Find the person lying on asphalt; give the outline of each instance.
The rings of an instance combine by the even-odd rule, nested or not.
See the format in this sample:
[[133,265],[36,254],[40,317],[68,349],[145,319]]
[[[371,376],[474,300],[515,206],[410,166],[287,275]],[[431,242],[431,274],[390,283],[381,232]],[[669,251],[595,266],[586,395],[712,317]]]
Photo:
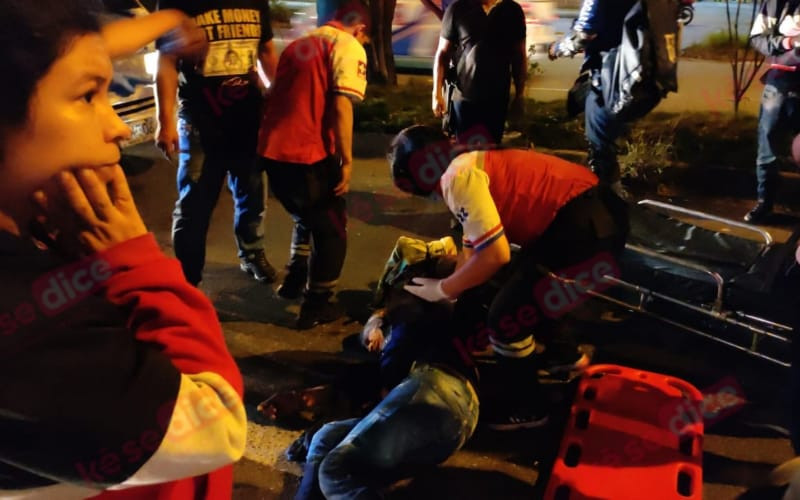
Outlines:
[[[380,378],[384,398],[366,416],[327,423],[313,435],[306,457],[303,479],[296,495],[296,499],[330,498],[379,498],[379,489],[392,483],[412,466],[431,466],[441,463],[463,446],[475,430],[478,418],[477,372],[473,363],[454,331],[451,305],[428,303],[400,289],[388,293],[386,307],[377,311],[366,324],[360,336],[361,345],[380,356]],[[452,258],[436,267],[445,275],[453,270],[455,263]]]

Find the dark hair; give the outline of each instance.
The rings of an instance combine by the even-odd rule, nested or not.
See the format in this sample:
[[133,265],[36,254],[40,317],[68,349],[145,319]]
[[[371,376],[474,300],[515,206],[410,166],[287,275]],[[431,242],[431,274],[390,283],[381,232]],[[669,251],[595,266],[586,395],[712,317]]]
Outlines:
[[364,3],[360,0],[343,1],[340,6],[335,12],[333,16],[333,20],[340,22],[342,25],[350,27],[359,24],[364,24],[369,31],[371,23],[369,11]]
[[450,158],[449,151],[451,146],[449,141],[442,131],[433,127],[417,125],[406,128],[398,133],[393,140],[387,154],[391,175],[395,185],[403,191],[416,195],[427,196],[434,190],[437,182],[448,166]]
[[100,28],[97,16],[104,6],[97,0],[0,0],[0,45],[4,53],[0,60],[0,97],[0,159],[6,137],[11,130],[25,125],[28,118],[30,100],[38,83],[49,70],[52,65],[65,51],[74,38],[85,34],[99,32]]

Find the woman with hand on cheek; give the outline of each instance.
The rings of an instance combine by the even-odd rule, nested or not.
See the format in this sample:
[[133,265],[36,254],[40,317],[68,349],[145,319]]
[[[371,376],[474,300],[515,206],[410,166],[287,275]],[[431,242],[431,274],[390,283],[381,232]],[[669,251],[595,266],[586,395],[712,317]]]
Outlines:
[[184,280],[179,263],[163,255],[140,217],[120,167],[118,143],[131,133],[110,106],[108,88],[112,73],[110,56],[123,54],[139,43],[134,39],[118,40],[123,33],[154,37],[176,28],[179,50],[186,49],[193,24],[175,12],[137,20],[135,25],[98,26],[95,3],[87,0],[0,0],[0,40],[4,49],[0,72],[8,76],[0,81],[0,269],[0,498],[140,498],[144,499],[231,498],[232,465],[244,452],[246,428],[241,375],[226,347],[214,309],[208,299]]

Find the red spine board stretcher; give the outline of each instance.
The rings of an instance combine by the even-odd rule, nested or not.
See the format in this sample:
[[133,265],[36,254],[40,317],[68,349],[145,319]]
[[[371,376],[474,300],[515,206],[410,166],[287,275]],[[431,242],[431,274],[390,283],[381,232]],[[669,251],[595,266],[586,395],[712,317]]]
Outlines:
[[598,365],[588,368],[580,381],[559,452],[543,498],[549,500],[606,499],[619,500],[647,498],[651,500],[684,499],[702,499],[702,456],[703,422],[699,412],[703,399],[702,394],[688,382],[665,375],[612,365]]

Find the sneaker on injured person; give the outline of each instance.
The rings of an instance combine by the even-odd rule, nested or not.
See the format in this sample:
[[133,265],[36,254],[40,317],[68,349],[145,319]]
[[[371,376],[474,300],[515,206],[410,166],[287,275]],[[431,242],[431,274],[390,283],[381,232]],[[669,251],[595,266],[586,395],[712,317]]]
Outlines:
[[504,414],[487,412],[487,414],[483,421],[486,426],[497,431],[510,431],[522,429],[528,429],[540,427],[546,424],[549,419],[549,413],[543,408],[521,408]]

